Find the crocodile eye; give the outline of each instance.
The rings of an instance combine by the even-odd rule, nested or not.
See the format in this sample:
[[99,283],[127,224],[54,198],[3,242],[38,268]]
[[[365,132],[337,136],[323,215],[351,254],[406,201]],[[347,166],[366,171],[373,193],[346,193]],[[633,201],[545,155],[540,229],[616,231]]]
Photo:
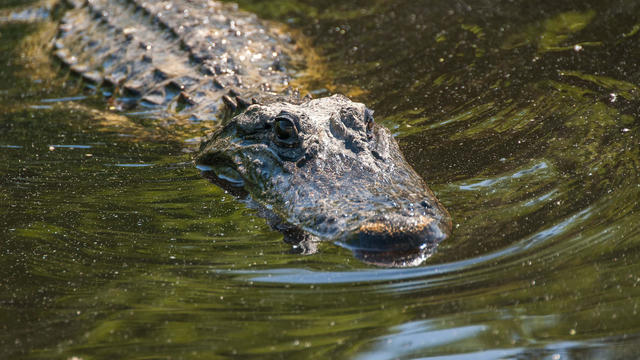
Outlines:
[[373,110],[367,109],[365,111],[365,116],[366,130],[368,135],[371,135],[374,125]]
[[275,130],[277,137],[281,140],[286,140],[290,139],[294,137],[296,131],[295,126],[291,120],[284,118],[276,118],[275,123]]
[[298,131],[295,122],[296,118],[292,114],[285,112],[281,112],[274,120],[274,132],[275,134],[274,139],[278,145],[285,147],[294,147],[299,144]]

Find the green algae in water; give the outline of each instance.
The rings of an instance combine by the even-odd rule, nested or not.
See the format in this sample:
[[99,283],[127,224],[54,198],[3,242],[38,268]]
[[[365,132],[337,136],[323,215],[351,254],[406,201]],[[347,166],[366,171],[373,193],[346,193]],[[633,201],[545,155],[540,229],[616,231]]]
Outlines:
[[[638,5],[634,2],[513,2],[488,5],[479,1],[462,3],[424,2],[274,2],[267,4],[245,1],[240,5],[303,31],[324,61],[325,83],[309,85],[337,89],[361,88],[358,98],[376,110],[376,119],[396,132],[407,159],[428,182],[454,217],[454,235],[425,266],[408,269],[376,269],[354,260],[348,252],[328,244],[312,257],[289,253],[291,248],[246,204],[203,179],[190,162],[194,145],[184,140],[200,135],[198,129],[158,129],[152,121],[106,112],[104,102],[42,53],[52,24],[5,24],[0,27],[0,105],[0,268],[0,357],[39,359],[184,358],[421,358],[455,356],[466,358],[634,358],[638,352],[640,261],[638,213],[640,153],[637,48]],[[85,100],[46,104],[41,100],[78,96]],[[116,164],[151,165],[125,167]]]

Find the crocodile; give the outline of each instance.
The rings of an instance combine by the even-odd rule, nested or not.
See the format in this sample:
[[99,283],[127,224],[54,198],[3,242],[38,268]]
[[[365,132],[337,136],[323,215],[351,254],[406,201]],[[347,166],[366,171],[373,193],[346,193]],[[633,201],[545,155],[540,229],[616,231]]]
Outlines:
[[246,195],[265,218],[302,252],[313,252],[319,242],[327,240],[352,251],[356,258],[380,266],[409,266],[421,264],[451,232],[451,217],[423,180],[405,160],[391,132],[374,121],[373,110],[340,94],[315,99],[300,96],[289,88],[294,74],[289,67],[301,56],[294,39],[278,26],[264,21],[232,4],[208,0],[66,0],[67,6],[53,43],[55,56],[88,83],[103,91],[119,109],[141,108],[158,117],[175,117],[197,122],[213,120],[219,125],[203,143],[195,161],[206,176],[222,186]]

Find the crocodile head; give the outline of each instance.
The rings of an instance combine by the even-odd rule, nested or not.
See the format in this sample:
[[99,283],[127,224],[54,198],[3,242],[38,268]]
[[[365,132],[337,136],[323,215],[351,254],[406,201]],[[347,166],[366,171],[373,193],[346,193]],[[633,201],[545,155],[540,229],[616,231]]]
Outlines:
[[265,105],[255,104],[233,118],[204,144],[196,162],[208,167],[217,177],[246,190],[253,200],[277,215],[288,224],[301,229],[317,238],[330,240],[353,251],[357,257],[367,262],[385,266],[406,266],[419,264],[431,254],[438,243],[449,235],[451,227],[450,216],[423,181],[404,159],[395,140],[388,130],[374,122],[372,112],[364,104],[353,102],[341,94],[299,103],[276,101]]

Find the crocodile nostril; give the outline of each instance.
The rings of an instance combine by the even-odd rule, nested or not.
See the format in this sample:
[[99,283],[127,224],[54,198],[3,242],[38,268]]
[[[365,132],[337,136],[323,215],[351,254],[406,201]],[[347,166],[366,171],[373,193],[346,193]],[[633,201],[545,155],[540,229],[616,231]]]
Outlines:
[[422,232],[428,225],[435,220],[431,217],[426,216],[410,217],[404,217],[399,215],[381,218],[361,225],[360,230],[361,233],[376,235],[382,235],[389,236]]
[[360,226],[356,234],[347,241],[346,245],[354,250],[372,252],[416,251],[432,247],[448,236],[448,233],[442,229],[439,221],[432,217],[423,215],[419,216],[406,216],[399,214],[390,214],[379,218],[366,222]]

